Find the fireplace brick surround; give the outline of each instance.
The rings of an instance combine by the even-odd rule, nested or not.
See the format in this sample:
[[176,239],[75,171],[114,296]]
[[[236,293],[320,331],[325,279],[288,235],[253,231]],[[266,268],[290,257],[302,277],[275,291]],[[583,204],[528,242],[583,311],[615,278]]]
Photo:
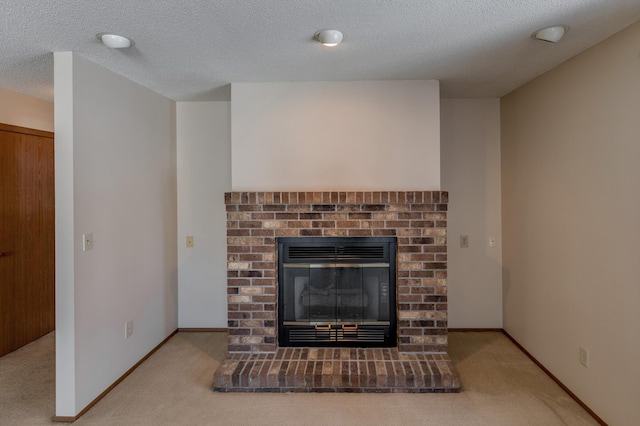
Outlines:
[[[268,368],[263,363],[287,352],[277,347],[277,254],[276,241],[277,237],[322,236],[360,237],[367,236],[395,236],[397,240],[397,293],[398,345],[391,359],[406,360],[408,356],[432,354],[442,368],[436,368],[435,362],[430,368],[437,370],[437,381],[448,384],[432,391],[459,390],[459,380],[447,354],[447,217],[448,193],[443,191],[378,191],[372,192],[232,192],[224,194],[227,216],[227,246],[228,348],[231,357],[216,371],[213,388],[224,391],[266,388]],[[256,386],[248,386],[248,377],[242,378],[238,366],[252,360],[259,360],[265,374]],[[397,387],[388,387],[392,392],[411,387],[405,383]],[[343,386],[331,386],[332,390],[340,390]],[[407,377],[413,377],[415,372],[409,371]],[[419,391],[430,391],[423,386]],[[362,381],[372,382],[365,377]]]

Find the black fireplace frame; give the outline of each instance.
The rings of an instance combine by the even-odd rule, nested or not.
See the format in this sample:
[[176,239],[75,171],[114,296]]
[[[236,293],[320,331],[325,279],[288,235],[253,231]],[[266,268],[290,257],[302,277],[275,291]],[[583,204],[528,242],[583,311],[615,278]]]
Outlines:
[[[395,237],[282,237],[277,239],[278,267],[278,343],[280,347],[397,347],[396,259],[397,242]],[[284,267],[293,264],[309,264],[323,266],[330,264],[337,267],[356,268],[360,267],[384,265],[388,268],[388,283],[384,295],[387,299],[388,317],[384,320],[362,322],[358,324],[344,323],[337,321],[310,321],[306,324],[283,321],[285,314],[284,290],[282,291],[283,280],[285,276]],[[329,258],[329,248],[334,248],[333,258]],[[289,247],[294,247],[295,255],[290,256]]]

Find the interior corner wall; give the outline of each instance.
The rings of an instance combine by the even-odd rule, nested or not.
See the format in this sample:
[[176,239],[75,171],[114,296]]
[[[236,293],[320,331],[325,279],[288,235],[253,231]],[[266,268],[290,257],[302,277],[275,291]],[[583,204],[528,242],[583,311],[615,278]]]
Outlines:
[[[640,22],[624,30],[502,98],[501,105],[502,161],[504,327],[509,333],[607,423],[618,425],[640,425],[640,365],[637,360],[640,349],[640,286],[637,281],[640,274],[640,168],[637,163],[640,158],[640,57],[639,52]],[[589,350],[589,367],[584,367],[579,361],[579,347]]]
[[[442,189],[449,192],[448,233],[448,310],[450,328],[502,328],[502,271],[500,163],[500,108],[499,99],[442,99],[441,104],[441,177]],[[460,235],[468,236],[468,248],[460,248]],[[495,240],[495,246],[491,247],[489,239]]]
[[[179,328],[227,328],[226,240],[226,213],[224,201],[224,193],[231,190],[230,102],[178,102],[177,107],[178,238]],[[186,248],[186,236],[194,236],[194,247]]]
[[439,81],[371,81],[280,83],[233,83],[231,89],[232,191],[323,191],[440,190],[440,136]]
[[0,123],[51,132],[54,132],[54,103],[16,92],[0,88]]
[[[177,328],[177,215],[175,102],[163,97],[70,52],[54,53],[55,105],[56,231],[56,416],[71,417],[76,415]],[[84,233],[93,233],[93,249],[84,252],[82,242]],[[133,334],[125,340],[125,322],[133,320]]]

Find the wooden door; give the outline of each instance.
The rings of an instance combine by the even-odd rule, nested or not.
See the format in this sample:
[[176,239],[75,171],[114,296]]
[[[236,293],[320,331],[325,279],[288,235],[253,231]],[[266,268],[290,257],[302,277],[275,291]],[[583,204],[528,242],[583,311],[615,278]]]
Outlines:
[[0,357],[52,331],[55,325],[54,229],[54,178],[53,133],[0,124]]

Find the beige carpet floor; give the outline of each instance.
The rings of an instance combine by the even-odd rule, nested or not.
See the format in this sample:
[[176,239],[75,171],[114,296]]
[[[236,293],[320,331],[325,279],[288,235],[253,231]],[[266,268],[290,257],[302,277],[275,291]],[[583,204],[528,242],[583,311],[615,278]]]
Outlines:
[[[492,425],[592,425],[597,423],[502,334],[491,332],[450,333],[449,351],[461,377],[463,389],[459,394],[283,394],[215,393],[211,391],[213,373],[226,354],[226,333],[179,333],[74,424],[81,425]],[[49,424],[55,410],[54,383],[54,333],[0,359],[0,425],[36,425]]]

